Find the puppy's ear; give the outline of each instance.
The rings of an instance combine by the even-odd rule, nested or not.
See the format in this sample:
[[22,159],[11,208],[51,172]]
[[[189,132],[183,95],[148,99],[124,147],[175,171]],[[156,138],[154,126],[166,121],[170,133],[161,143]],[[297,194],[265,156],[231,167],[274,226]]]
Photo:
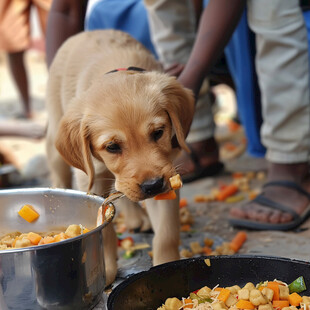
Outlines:
[[91,149],[89,136],[89,132],[86,120],[87,116],[83,116],[82,112],[75,109],[69,109],[63,117],[60,122],[56,138],[56,147],[59,152],[67,163],[75,167],[84,171],[89,177],[89,181],[88,190],[90,190],[93,184],[94,180],[94,168],[93,163],[91,157]]
[[177,141],[180,147],[189,152],[191,152],[185,142],[185,139],[190,129],[191,124],[192,120],[194,114],[195,104],[194,96],[192,91],[183,87],[175,78],[171,78],[171,83],[165,87],[163,91],[165,95],[168,99],[166,110],[171,120],[176,136]]

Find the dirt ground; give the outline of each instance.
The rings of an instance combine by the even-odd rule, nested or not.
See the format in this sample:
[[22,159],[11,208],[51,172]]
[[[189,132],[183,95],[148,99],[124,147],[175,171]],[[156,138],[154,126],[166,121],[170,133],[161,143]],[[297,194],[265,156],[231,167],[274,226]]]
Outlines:
[[[245,153],[236,158],[230,158],[223,152],[222,157],[225,164],[225,171],[217,177],[207,178],[185,185],[181,190],[181,196],[188,200],[189,209],[194,218],[194,223],[191,229],[191,238],[198,239],[201,234],[207,234],[224,241],[229,241],[238,230],[230,226],[228,222],[229,209],[234,205],[242,204],[247,200],[247,194],[244,200],[234,203],[204,202],[195,202],[195,197],[202,194],[206,195],[215,187],[232,181],[232,172],[241,171],[245,172],[254,171],[264,172],[267,168],[264,159],[251,158]],[[247,231],[248,239],[239,253],[247,254],[279,256],[306,260],[310,260],[310,224],[309,220],[303,224],[299,230],[287,232],[265,231]],[[13,177],[13,181],[20,187],[39,186],[50,186],[48,170],[46,164],[45,139],[38,140],[23,138],[0,137],[0,143],[1,149],[6,149],[14,159],[18,174]],[[31,51],[26,54],[26,59],[30,81],[34,113],[34,121],[46,125],[47,115],[44,100],[47,77],[47,71],[43,55],[36,51]],[[8,71],[5,55],[0,53],[0,120],[16,120],[16,116],[21,112],[21,105],[14,85]],[[227,117],[233,114],[235,110],[233,93],[222,85],[216,89],[219,96],[218,105],[222,112],[217,120],[219,127],[217,135],[221,142],[223,137],[227,137],[227,133],[222,125]],[[259,190],[264,181],[254,178],[250,183],[250,188]],[[238,142],[242,140],[243,134],[240,130]]]

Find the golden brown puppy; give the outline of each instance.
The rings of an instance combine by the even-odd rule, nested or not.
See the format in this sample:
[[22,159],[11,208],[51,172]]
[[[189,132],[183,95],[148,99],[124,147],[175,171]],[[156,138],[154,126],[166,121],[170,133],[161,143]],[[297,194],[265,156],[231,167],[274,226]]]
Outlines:
[[[129,217],[127,224],[132,228],[142,224],[141,211],[135,202],[146,199],[147,209],[155,235],[153,242],[154,265],[178,259],[179,229],[178,199],[171,201],[155,201],[152,197],[169,189],[169,180],[176,172],[172,162],[180,148],[187,148],[184,140],[190,126],[194,110],[194,99],[192,93],[186,89],[174,78],[162,73],[161,66],[143,46],[131,37],[123,32],[108,30],[100,30],[76,35],[65,42],[58,52],[50,69],[47,94],[48,121],[47,152],[54,187],[72,188],[71,166],[76,167],[76,181],[78,189],[106,196],[113,188],[125,194],[130,200],[124,198],[118,203],[126,208],[124,213]],[[116,258],[116,236],[111,224],[103,230],[104,238],[107,285],[114,280],[117,271]],[[142,68],[143,72],[132,70],[109,72],[119,68],[127,68],[132,66]],[[173,147],[173,141],[181,147]]]

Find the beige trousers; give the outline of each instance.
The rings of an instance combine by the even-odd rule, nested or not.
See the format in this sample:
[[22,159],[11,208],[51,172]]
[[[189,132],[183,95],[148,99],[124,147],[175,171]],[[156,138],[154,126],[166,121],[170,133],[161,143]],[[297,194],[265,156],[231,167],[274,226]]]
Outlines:
[[[159,60],[167,67],[175,63],[185,64],[188,59],[195,40],[195,36],[196,32],[195,28],[196,22],[194,9],[192,4],[192,0],[143,0],[148,13],[149,22],[152,40],[158,54]],[[208,138],[213,137],[215,128],[211,106],[211,102],[208,87],[208,82],[205,81],[204,86],[197,101],[196,106],[195,113],[188,137],[186,141],[189,143],[197,142]]]
[[309,59],[307,33],[305,24],[298,0],[248,0],[248,20],[250,28],[255,32],[257,49],[256,60],[256,67],[262,96],[263,118],[263,123],[261,131],[262,142],[267,148],[266,158],[271,162],[278,163],[294,163],[305,162],[309,161],[310,141],[310,111],[309,82]]

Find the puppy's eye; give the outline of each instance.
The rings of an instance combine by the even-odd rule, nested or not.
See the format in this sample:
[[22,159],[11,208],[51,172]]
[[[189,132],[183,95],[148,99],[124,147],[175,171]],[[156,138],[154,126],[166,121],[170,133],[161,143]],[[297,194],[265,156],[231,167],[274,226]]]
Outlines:
[[156,130],[152,133],[152,137],[154,141],[158,141],[162,136],[164,131],[162,130],[164,129],[158,129],[160,130]]
[[121,148],[119,144],[115,143],[110,143],[106,146],[106,150],[111,153],[121,153]]

